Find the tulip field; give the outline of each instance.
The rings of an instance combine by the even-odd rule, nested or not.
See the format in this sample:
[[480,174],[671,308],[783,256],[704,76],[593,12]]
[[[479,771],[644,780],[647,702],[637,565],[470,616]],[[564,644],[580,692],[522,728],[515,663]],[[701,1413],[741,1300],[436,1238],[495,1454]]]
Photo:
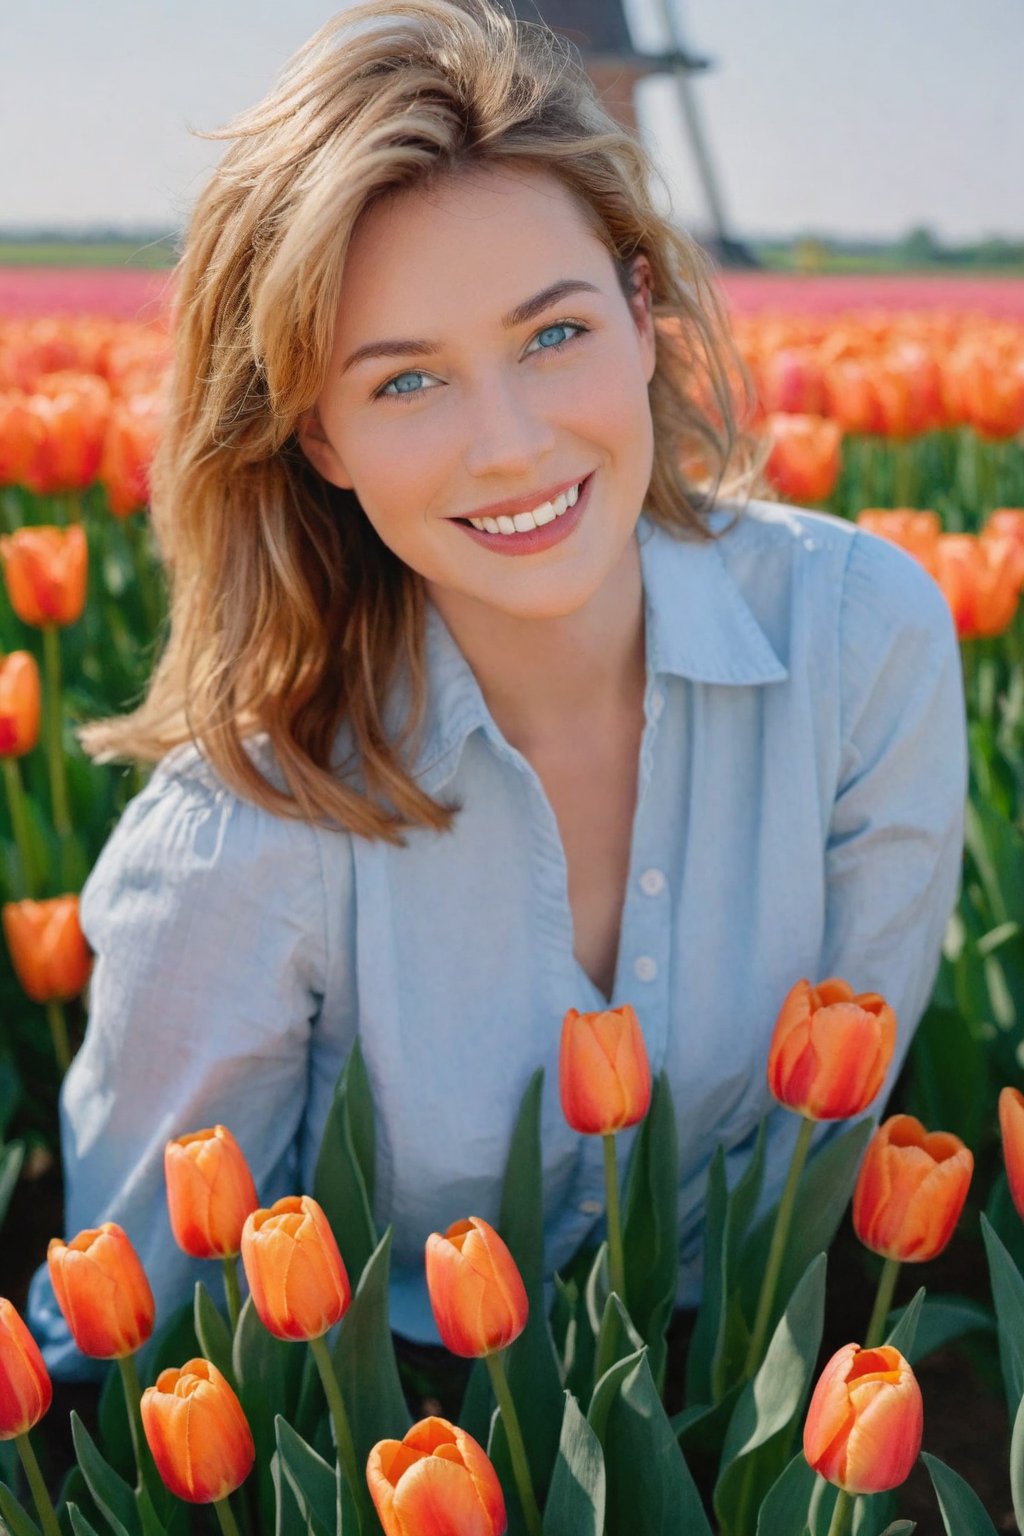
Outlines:
[[[960,637],[969,727],[970,786],[962,885],[932,999],[881,1124],[875,1103],[895,1046],[896,1022],[884,996],[858,991],[858,977],[792,977],[764,1063],[768,1088],[801,1124],[780,1205],[762,1216],[763,1137],[738,1183],[727,1187],[721,1150],[708,1167],[702,1303],[692,1319],[673,1315],[679,1280],[677,1108],[651,1066],[629,1000],[594,1015],[566,1010],[557,1091],[569,1126],[604,1143],[607,1219],[596,1242],[544,1288],[540,1068],[520,1102],[497,1222],[465,1210],[425,1242],[424,1267],[434,1316],[453,1368],[413,1367],[395,1347],[388,1320],[389,1231],[375,1220],[374,1101],[357,1044],[337,1085],[312,1188],[265,1206],[230,1126],[184,1126],[164,1151],[169,1224],[176,1243],[210,1272],[176,1316],[156,1316],[150,1282],[127,1233],[111,1222],[80,1233],[61,1230],[57,1094],[86,1026],[91,953],[78,924],[78,893],[121,811],[146,780],[142,767],[90,762],[75,727],[138,701],[162,641],[167,598],[147,511],[147,468],[160,432],[171,344],[161,312],[18,314],[0,281],[0,910],[0,1222],[0,1532],[18,1536],[174,1536],[193,1531],[250,1536],[740,1536],[985,1536],[1024,1529],[1024,403],[1024,304],[946,301],[930,308],[734,308],[735,334],[756,388],[768,480],[779,498],[854,520],[919,560],[945,593]],[[55,1388],[24,1319],[27,1279],[43,1261],[78,1349],[109,1366],[92,1413],[72,1413],[69,1440],[54,1434]],[[982,1454],[961,1454],[958,1419],[984,1424]],[[847,1121],[817,1154],[809,1146],[819,1121]],[[628,1158],[619,1157],[618,1132],[636,1126]]]

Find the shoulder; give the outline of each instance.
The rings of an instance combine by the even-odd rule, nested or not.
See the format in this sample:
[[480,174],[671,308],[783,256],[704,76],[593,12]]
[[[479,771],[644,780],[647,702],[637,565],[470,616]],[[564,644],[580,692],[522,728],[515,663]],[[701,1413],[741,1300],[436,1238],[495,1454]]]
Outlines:
[[790,617],[803,617],[817,625],[837,627],[842,644],[857,643],[862,636],[880,642],[898,632],[920,631],[947,645],[955,636],[949,608],[941,589],[919,562],[892,543],[841,517],[763,501],[747,502],[731,529],[728,525],[737,508],[719,507],[712,515],[712,530],[722,532],[716,544],[723,560],[755,609],[773,601],[791,609]]
[[[129,902],[135,909],[148,907],[155,915],[186,902],[195,919],[209,906],[229,902],[248,908],[290,906],[295,914],[316,922],[324,903],[324,873],[320,831],[309,823],[280,816],[234,792],[194,744],[185,744],[164,756],[141,791],[130,801],[109,836],[82,890],[81,904],[82,925],[91,943],[97,930]],[[273,780],[279,774],[268,746],[257,738],[245,746]]]

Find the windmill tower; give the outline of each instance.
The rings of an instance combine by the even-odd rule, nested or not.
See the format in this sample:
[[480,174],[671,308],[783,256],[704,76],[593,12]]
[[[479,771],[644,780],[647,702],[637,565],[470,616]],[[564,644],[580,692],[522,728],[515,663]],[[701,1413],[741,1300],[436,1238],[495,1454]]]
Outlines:
[[729,234],[719,188],[692,87],[692,77],[710,68],[712,61],[687,49],[679,34],[679,27],[668,0],[655,0],[673,46],[661,53],[639,52],[632,42],[622,0],[504,0],[505,7],[523,21],[542,21],[577,45],[601,101],[616,119],[632,129],[637,128],[634,93],[637,82],[651,74],[671,74],[674,78],[685,131],[697,169],[712,237],[709,243],[716,258],[731,265],[756,265],[746,248]]

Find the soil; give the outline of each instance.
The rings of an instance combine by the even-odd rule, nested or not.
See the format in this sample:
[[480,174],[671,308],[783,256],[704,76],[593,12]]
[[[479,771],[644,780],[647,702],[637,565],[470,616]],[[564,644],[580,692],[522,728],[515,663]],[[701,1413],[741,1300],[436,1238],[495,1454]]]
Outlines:
[[[925,1402],[925,1448],[953,1468],[974,1488],[999,1532],[1016,1532],[1009,1485],[1009,1424],[993,1342],[979,1335],[937,1351],[915,1366]],[[44,1256],[49,1238],[64,1231],[59,1168],[54,1164],[33,1180],[22,1179],[17,1187],[4,1225],[0,1277],[0,1291],[23,1312],[29,1280]],[[847,1221],[830,1252],[825,1331],[819,1366],[844,1343],[862,1338],[875,1289],[878,1263],[860,1247]],[[931,1294],[954,1293],[990,1304],[986,1263],[981,1241],[961,1232],[943,1255],[925,1267],[902,1266],[894,1304],[908,1303],[922,1282]],[[54,1493],[73,1460],[69,1422],[70,1409],[76,1409],[91,1430],[95,1425],[97,1388],[57,1382],[53,1407],[32,1437]],[[918,1536],[943,1536],[943,1527],[928,1474],[920,1462],[900,1495],[900,1516],[917,1521]],[[670,1414],[682,1406],[680,1386],[694,1313],[678,1312],[670,1330],[667,1405]],[[450,1385],[451,1402],[413,1404],[423,1411],[456,1412],[463,1375],[455,1373]],[[411,1351],[401,1362],[407,1385],[421,1378],[426,1352]]]

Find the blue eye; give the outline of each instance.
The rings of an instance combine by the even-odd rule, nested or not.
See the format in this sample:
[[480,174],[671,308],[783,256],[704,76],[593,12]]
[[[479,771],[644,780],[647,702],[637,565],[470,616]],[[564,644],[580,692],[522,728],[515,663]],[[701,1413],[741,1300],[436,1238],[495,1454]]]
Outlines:
[[[432,377],[421,370],[407,370],[389,380],[376,391],[372,398],[394,400],[407,399],[428,391],[421,388],[402,387],[403,381]],[[589,331],[589,327],[577,322],[557,322],[547,326],[534,337],[534,341],[543,343],[543,338],[562,332],[575,332],[540,348],[528,350],[557,351],[571,344]]]

